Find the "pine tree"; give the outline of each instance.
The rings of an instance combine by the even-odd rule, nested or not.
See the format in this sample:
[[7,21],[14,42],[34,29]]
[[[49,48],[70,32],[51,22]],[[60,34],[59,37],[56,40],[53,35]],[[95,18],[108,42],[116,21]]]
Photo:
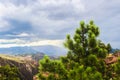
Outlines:
[[107,44],[107,47],[109,54],[112,49],[111,45],[109,44],[111,43]]
[[[99,58],[104,58],[106,57],[106,53],[108,53],[108,50],[104,48],[107,48],[107,46],[99,40],[98,40],[97,36],[98,38],[100,31],[99,33],[99,28],[95,25],[93,21],[89,21],[91,22],[89,24],[85,24],[84,21],[81,21],[80,23],[80,27],[76,29],[73,39],[69,36],[71,35],[67,35],[67,38],[65,43],[64,44],[67,49],[68,47],[69,52],[68,55],[71,55],[75,58],[77,59],[75,59],[78,63],[79,61],[79,59],[82,58],[87,57],[91,54],[93,54],[97,56]],[[102,57],[101,55],[102,53]]]
[[[45,57],[44,59],[40,61],[40,68],[39,79],[42,80],[77,80],[101,80],[106,79],[107,74],[106,73],[106,69],[107,71],[104,60],[105,59],[107,54],[110,50],[110,44],[107,45],[107,46],[100,40],[98,38],[100,31],[99,33],[99,28],[95,25],[93,21],[91,21],[87,24],[83,21],[80,22],[80,27],[76,29],[75,33],[72,39],[70,35],[65,36],[67,37],[66,38],[64,45],[68,50],[67,56],[65,57],[61,57],[60,60],[50,60],[50,59]],[[47,74],[46,76],[43,74]],[[111,77],[107,78],[110,79]]]
[[113,80],[120,80],[120,58],[118,58],[118,62],[113,65],[113,69],[114,69],[113,73],[114,77],[113,75]]
[[0,66],[0,80],[20,80],[19,75],[18,77],[19,73],[19,72],[17,68],[15,67],[11,67],[8,65],[4,65],[6,66]]

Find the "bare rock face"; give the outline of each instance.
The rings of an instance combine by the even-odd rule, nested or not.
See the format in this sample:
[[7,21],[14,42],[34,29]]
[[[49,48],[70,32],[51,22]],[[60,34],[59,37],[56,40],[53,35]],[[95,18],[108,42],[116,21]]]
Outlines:
[[12,67],[13,66],[17,67],[19,71],[20,72],[19,77],[21,80],[33,80],[33,76],[37,74],[38,72],[38,63],[36,61],[32,60],[26,60],[28,59],[24,60],[26,59],[22,60],[21,59],[14,57],[10,57],[10,55],[8,59],[8,57],[4,57],[0,55],[0,66],[3,66],[8,64],[9,65]]

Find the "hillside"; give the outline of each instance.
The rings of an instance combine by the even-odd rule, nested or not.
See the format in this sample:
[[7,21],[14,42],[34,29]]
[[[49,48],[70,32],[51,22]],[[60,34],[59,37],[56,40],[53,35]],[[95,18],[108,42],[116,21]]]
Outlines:
[[[38,63],[40,59],[41,61],[42,57],[43,59],[46,54],[44,53],[38,52],[36,53],[32,54],[34,53],[29,54],[31,53],[25,54],[21,54],[15,55],[20,58],[23,57],[21,58],[26,58],[32,60],[30,59],[37,61]],[[59,56],[49,56],[51,60],[52,59],[59,59]]]
[[38,63],[35,61],[30,59],[26,59],[21,57],[12,56],[1,54],[0,55],[0,66],[10,65],[12,68],[13,66],[17,67],[20,73],[19,76],[21,80],[33,80],[33,76],[38,72],[37,67],[38,67]]

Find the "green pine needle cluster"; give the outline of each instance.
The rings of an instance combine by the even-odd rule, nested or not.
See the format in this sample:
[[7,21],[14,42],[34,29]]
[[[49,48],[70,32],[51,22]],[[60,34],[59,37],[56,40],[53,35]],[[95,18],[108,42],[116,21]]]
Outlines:
[[6,66],[0,66],[0,80],[20,80],[19,75],[18,77],[19,72],[17,68],[18,67],[11,67],[8,65],[4,65]]

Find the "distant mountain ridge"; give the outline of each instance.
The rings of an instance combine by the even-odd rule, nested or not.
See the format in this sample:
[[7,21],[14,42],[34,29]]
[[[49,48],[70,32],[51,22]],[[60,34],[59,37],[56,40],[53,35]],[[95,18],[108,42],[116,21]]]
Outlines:
[[120,49],[116,48],[117,49],[112,48],[110,52],[113,53],[117,52],[115,51],[120,51]]
[[7,54],[11,54],[9,55],[13,54],[11,55],[24,54],[31,54],[40,53],[38,52],[43,53],[50,56],[58,56],[65,55],[66,54],[66,50],[64,48],[53,46],[48,45],[46,46],[37,46],[33,47],[35,46],[31,47],[26,47],[28,46],[24,47],[16,47],[4,48],[0,48],[0,53],[5,54],[3,53]]
[[15,55],[18,54],[33,53],[36,53],[36,51],[30,47],[12,47],[8,48],[0,48],[0,53],[11,54]]

